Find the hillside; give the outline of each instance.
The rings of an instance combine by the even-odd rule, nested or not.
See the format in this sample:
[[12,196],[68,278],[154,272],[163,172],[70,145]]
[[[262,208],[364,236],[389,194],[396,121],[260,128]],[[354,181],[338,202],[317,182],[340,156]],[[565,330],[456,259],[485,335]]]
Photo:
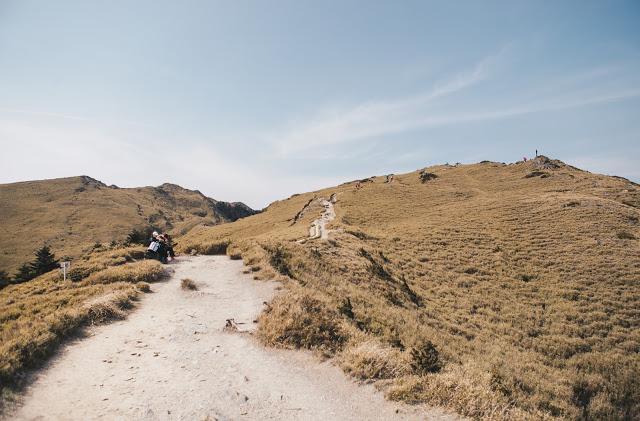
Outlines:
[[[555,160],[540,157],[530,161],[509,164],[486,162],[470,165],[442,165],[392,177],[374,177],[272,203],[264,212],[227,225],[195,228],[179,241],[181,250],[208,253],[225,252],[235,258],[242,257],[256,278],[279,278],[286,284],[285,293],[274,301],[260,320],[259,335],[265,343],[278,346],[310,348],[334,358],[343,369],[358,379],[376,381],[390,399],[444,405],[475,418],[512,419],[568,418],[631,419],[640,417],[640,223],[640,186],[625,179],[588,173]],[[310,225],[324,214],[329,239],[309,238]]]
[[230,203],[213,200],[196,191],[188,190],[174,184],[164,184],[158,187],[124,188],[109,186],[87,176],[4,184],[0,184],[0,241],[2,245],[0,255],[0,270],[13,274],[19,265],[31,260],[35,250],[45,244],[49,244],[58,257],[64,256],[77,257],[97,243],[108,245],[113,241],[122,243],[133,228],[141,229],[149,226],[178,235],[186,233],[196,225],[212,225],[235,220],[253,213],[252,209],[241,203]]

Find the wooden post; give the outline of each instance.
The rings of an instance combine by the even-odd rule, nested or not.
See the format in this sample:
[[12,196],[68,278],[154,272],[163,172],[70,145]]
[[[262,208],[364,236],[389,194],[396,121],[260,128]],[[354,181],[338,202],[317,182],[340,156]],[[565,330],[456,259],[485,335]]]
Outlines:
[[67,271],[68,270],[70,266],[70,262],[68,261],[63,261],[65,262],[60,262],[60,266],[63,272],[63,280],[66,281],[66,277]]

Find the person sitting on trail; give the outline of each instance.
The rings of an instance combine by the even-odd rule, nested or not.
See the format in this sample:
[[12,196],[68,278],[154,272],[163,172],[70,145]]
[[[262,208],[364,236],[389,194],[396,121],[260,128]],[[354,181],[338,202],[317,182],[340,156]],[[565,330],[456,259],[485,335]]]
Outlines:
[[147,252],[148,257],[158,259],[163,263],[167,263],[167,251],[166,247],[160,237],[160,234],[156,231],[154,231],[150,240],[150,243],[148,247]]
[[166,256],[169,261],[174,259],[175,257],[175,253],[172,244],[172,240],[169,234],[165,233],[164,233],[159,236],[161,243],[165,247],[166,251]]

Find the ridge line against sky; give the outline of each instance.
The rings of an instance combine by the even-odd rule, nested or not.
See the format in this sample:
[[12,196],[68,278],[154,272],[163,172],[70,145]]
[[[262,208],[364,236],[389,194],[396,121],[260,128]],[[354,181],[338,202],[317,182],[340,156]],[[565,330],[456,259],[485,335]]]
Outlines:
[[129,187],[170,182],[201,191],[217,200],[242,201],[256,208],[301,191],[309,191],[376,174],[401,173],[443,162],[515,161],[538,151],[593,172],[618,175],[640,182],[640,4],[634,1],[545,3],[529,1],[381,2],[346,1],[315,4],[280,0],[272,5],[250,0],[241,4],[193,0],[179,4],[161,1],[99,3],[68,0],[55,5],[29,0],[0,0],[0,148],[0,183],[86,174],[110,184]]

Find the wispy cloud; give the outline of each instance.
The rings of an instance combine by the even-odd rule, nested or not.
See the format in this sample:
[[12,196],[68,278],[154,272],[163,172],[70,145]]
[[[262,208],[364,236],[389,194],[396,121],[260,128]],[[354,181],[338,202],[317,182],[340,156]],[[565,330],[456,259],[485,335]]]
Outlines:
[[[640,89],[635,89],[636,84],[632,82],[631,87],[617,89],[607,88],[594,83],[594,79],[607,76],[617,68],[611,66],[588,69],[573,76],[563,75],[555,80],[557,86],[552,89],[538,89],[535,93],[539,99],[529,99],[518,102],[513,97],[508,105],[481,106],[468,106],[462,101],[459,107],[451,108],[451,102],[444,98],[457,94],[466,94],[466,90],[492,78],[496,61],[504,54],[505,48],[498,54],[486,57],[471,68],[435,86],[430,90],[422,94],[401,99],[370,101],[349,108],[326,110],[318,113],[312,118],[287,125],[284,129],[268,135],[269,141],[282,156],[307,150],[322,154],[318,148],[363,139],[371,139],[418,129],[424,129],[461,123],[506,119],[528,114],[565,110],[620,101],[640,97]],[[553,86],[554,81],[545,80],[545,87]]]
[[640,97],[640,89],[609,93],[600,95],[573,95],[573,97],[558,98],[505,108],[486,111],[474,111],[430,116],[410,122],[407,126],[411,128],[424,128],[435,127],[468,122],[495,120],[542,112],[557,111],[589,106],[599,104],[610,103]]
[[471,87],[486,79],[490,76],[490,69],[498,56],[493,55],[485,58],[470,69],[444,82],[435,85],[430,91],[420,95],[398,100],[372,101],[363,103],[348,109],[334,110],[326,110],[315,117],[302,123],[291,124],[284,130],[270,136],[270,140],[283,155],[293,152],[322,145],[333,144],[405,131],[414,127],[416,123],[417,112],[423,107],[439,98],[445,97]]

